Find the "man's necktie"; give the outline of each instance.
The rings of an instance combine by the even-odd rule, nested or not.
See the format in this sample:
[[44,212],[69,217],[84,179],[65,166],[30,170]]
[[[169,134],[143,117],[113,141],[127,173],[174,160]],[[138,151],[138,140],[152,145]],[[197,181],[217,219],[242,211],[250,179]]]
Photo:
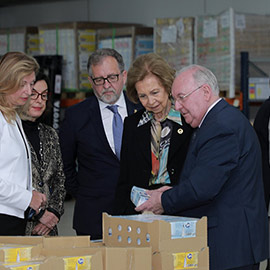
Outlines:
[[121,145],[123,128],[123,124],[122,119],[118,111],[118,105],[112,105],[106,107],[114,113],[113,122],[113,134],[114,140],[115,152],[119,160],[120,160]]

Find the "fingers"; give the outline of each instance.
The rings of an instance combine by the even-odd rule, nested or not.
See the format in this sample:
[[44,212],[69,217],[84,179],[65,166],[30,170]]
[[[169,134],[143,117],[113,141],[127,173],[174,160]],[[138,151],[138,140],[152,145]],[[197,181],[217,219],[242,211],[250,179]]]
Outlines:
[[39,221],[43,224],[52,229],[59,221],[58,217],[51,212],[50,212],[46,210],[44,214],[40,219]]
[[39,225],[36,225],[32,232],[33,235],[48,235],[51,230],[51,229],[46,226],[42,224],[37,224]]

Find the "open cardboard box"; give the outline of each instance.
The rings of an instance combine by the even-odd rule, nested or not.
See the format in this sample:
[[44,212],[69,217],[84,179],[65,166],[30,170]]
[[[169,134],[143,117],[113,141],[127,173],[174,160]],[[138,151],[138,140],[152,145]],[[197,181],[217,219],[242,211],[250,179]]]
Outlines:
[[174,258],[173,253],[181,253],[187,255],[184,257],[188,257],[190,252],[191,254],[195,251],[187,250],[184,250],[176,252],[169,252],[165,251],[154,253],[152,259],[153,266],[152,270],[170,270],[179,269],[200,270],[209,270],[209,249],[210,248],[206,247],[196,251],[197,253],[198,251],[197,264],[192,265],[192,264],[189,265],[186,258],[184,259],[186,260],[182,268],[175,268],[174,265]]
[[171,224],[163,220],[155,220],[149,223],[133,220],[129,220],[124,218],[111,216],[106,213],[103,213],[103,240],[106,246],[121,247],[146,247],[151,246],[153,251],[154,252],[166,250],[165,251],[175,250],[175,248],[183,246],[191,250],[195,250],[202,247],[207,247],[207,217],[203,217],[196,222],[196,236],[188,238],[171,239]]
[[[93,254],[77,255],[67,255],[60,257],[51,257],[47,258],[43,264],[41,264],[39,270],[47,270],[51,269],[55,270],[80,269],[104,270],[103,266],[102,255],[100,251],[98,251]],[[81,263],[81,262],[85,262],[89,256],[91,256],[90,261],[90,265],[86,265],[89,267],[83,267]],[[72,264],[71,262],[67,263],[64,261],[68,259],[74,259]]]
[[55,249],[51,248],[42,250],[42,255],[48,258],[54,256],[58,257],[69,256],[81,256],[95,254],[101,252],[102,256],[102,260],[103,268],[90,268],[96,270],[128,270],[152,270],[152,250],[150,247],[132,248],[108,247],[104,247],[100,247],[80,248],[69,248]]
[[36,243],[32,243],[32,242],[27,240],[23,242],[23,237],[21,238],[19,237],[16,242],[16,237],[0,237],[1,238],[0,243],[0,248],[1,246],[0,253],[0,263],[14,263],[18,262],[29,261],[39,257],[42,247],[42,243],[41,245],[40,240],[36,241],[33,241]]
[[53,256],[46,258],[42,261],[39,261],[37,265],[35,261],[31,261],[25,265],[18,265],[4,266],[0,265],[0,270],[9,270],[7,269],[14,270],[16,269],[21,270],[26,270],[30,269],[37,270],[50,270],[48,269],[57,270],[80,269],[87,270],[85,269],[94,270],[104,270],[103,266],[102,255],[100,251],[93,254],[90,254],[79,256],[72,255],[59,257]]
[[63,248],[86,247],[90,247],[91,243],[90,242],[90,236],[56,236],[52,237],[48,236],[42,237],[44,236],[0,236],[0,243],[20,244],[29,245],[42,245],[42,247],[47,248]]
[[60,248],[79,248],[90,247],[90,236],[56,236],[52,237],[44,237],[43,240],[43,246],[45,249],[49,249],[51,248],[55,249]]

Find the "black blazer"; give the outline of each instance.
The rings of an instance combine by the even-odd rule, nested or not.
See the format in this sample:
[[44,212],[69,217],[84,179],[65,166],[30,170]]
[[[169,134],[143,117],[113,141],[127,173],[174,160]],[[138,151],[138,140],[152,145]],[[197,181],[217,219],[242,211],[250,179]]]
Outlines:
[[[151,133],[150,129],[151,125],[150,121],[142,126],[138,127],[137,126],[144,111],[143,109],[135,114],[125,119],[122,143],[120,176],[117,187],[114,210],[114,214],[132,214],[139,213],[134,210],[135,206],[130,199],[130,194],[132,186],[136,186],[149,189],[149,181],[152,167],[151,160]],[[184,163],[192,132],[192,128],[186,123],[182,116],[182,126],[174,122],[173,123],[173,130],[170,143],[167,167],[172,185],[175,185],[178,181],[181,170]]]
[[[65,114],[65,118],[60,127],[60,141],[66,178],[65,184],[67,191],[73,195],[76,200],[73,221],[73,228],[81,233],[90,235],[92,239],[97,239],[102,237],[102,212],[112,213],[112,208],[115,190],[119,176],[120,166],[120,162],[112,150],[107,140],[102,121],[98,100],[94,95],[82,102],[67,109]],[[128,114],[132,114],[136,109],[141,107],[130,102],[125,96]]]
[[255,118],[254,123],[254,128],[257,134],[261,146],[262,156],[262,164],[263,174],[264,186],[265,200],[267,208],[267,210],[269,206],[270,190],[270,175],[269,154],[269,132],[270,110],[270,98],[268,98],[262,105],[258,111]]

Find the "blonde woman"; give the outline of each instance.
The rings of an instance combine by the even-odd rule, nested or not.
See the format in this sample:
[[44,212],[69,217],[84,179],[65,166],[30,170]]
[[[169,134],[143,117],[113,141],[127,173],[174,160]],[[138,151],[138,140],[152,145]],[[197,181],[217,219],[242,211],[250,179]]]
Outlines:
[[35,79],[35,74],[38,70],[39,66],[35,59],[21,52],[8,52],[0,58],[0,173],[0,235],[24,235],[26,223],[26,217],[30,206],[37,214],[42,206],[46,203],[46,196],[36,191],[32,190],[31,165],[31,158],[30,151],[22,126],[21,121],[15,109],[25,104],[31,94]]

